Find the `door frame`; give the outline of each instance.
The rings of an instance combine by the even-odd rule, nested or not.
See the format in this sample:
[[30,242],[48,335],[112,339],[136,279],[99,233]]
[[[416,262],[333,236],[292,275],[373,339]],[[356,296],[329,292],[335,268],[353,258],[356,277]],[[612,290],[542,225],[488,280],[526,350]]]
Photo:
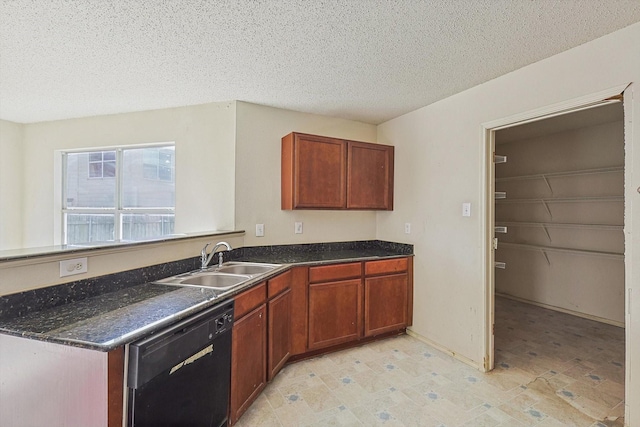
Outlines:
[[[484,284],[483,289],[484,304],[483,323],[483,370],[487,372],[494,369],[494,336],[493,332],[495,320],[495,275],[493,242],[495,221],[494,215],[495,199],[494,195],[495,187],[495,170],[494,166],[495,136],[496,131],[557,116],[597,107],[614,102],[620,102],[619,96],[629,87],[629,83],[555,104],[487,122],[481,124],[482,144],[484,159],[481,171],[484,184],[480,200],[484,207],[480,210],[482,217],[484,243],[482,250]],[[625,296],[627,296],[628,280],[625,274]],[[629,137],[625,133],[625,144]],[[623,106],[626,111],[626,102]]]

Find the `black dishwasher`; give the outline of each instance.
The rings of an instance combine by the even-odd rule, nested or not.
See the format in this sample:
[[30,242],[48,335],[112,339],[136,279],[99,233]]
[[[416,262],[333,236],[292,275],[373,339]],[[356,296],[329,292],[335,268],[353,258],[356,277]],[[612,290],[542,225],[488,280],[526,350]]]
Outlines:
[[128,427],[161,427],[165,426],[196,427],[214,427],[227,426],[227,416],[230,388],[231,346],[231,334],[233,322],[233,300],[206,310],[143,339],[129,345],[128,370],[127,384],[128,388]]

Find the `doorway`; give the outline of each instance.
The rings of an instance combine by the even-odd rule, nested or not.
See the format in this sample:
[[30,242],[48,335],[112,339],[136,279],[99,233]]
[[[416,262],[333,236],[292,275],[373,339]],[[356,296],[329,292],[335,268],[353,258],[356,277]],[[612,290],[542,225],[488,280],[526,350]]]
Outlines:
[[518,122],[488,129],[490,142],[495,150],[494,169],[490,174],[491,201],[489,209],[491,264],[497,268],[489,274],[491,283],[488,299],[492,331],[486,368],[528,370],[543,378],[552,398],[568,404],[595,419],[624,417],[624,320],[625,292],[624,269],[624,115],[619,96],[571,110],[533,118],[527,123]]

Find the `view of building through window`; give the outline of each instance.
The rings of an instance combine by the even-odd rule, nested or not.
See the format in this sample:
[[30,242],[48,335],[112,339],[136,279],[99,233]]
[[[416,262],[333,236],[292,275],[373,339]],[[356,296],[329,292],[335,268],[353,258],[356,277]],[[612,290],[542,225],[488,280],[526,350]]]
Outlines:
[[121,147],[109,150],[97,151],[70,152],[64,153],[63,202],[63,241],[67,244],[80,244],[92,242],[133,241],[153,239],[174,233],[175,205],[175,146],[170,145],[139,147]]

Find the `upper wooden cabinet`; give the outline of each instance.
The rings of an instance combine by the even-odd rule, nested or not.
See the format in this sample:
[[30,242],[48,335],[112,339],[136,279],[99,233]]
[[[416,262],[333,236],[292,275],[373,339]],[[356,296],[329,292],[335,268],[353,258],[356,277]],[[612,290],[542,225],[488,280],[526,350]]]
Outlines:
[[393,210],[393,178],[394,146],[351,141],[298,133],[294,132],[282,138],[282,162],[281,191],[282,209],[336,209]]
[[285,136],[282,140],[282,209],[344,209],[346,205],[347,149],[345,141],[336,139],[295,133]]
[[394,147],[383,145],[348,141],[347,172],[347,208],[352,209],[393,210],[393,203]]

